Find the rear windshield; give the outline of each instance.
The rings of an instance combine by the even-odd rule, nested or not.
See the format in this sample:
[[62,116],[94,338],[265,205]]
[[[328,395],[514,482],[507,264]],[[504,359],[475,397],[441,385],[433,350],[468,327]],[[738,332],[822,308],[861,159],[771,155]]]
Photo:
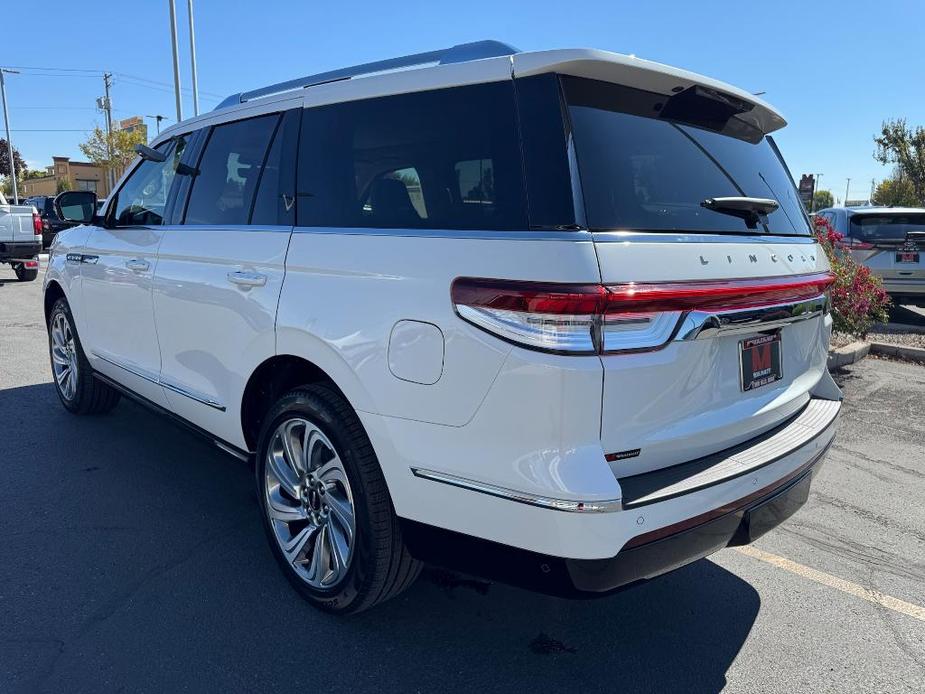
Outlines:
[[925,232],[925,212],[910,214],[855,214],[850,217],[850,224],[849,235],[854,238],[868,242],[903,242],[906,238],[907,232],[914,231]]
[[745,103],[729,105],[685,92],[671,97],[589,79],[561,77],[570,116],[587,219],[590,228],[668,231],[752,232],[744,219],[701,207],[703,200],[719,197],[750,197],[775,199],[780,207],[768,215],[768,225],[758,225],[760,231],[788,235],[809,235],[810,230],[789,174],[772,143],[731,116],[749,107]]

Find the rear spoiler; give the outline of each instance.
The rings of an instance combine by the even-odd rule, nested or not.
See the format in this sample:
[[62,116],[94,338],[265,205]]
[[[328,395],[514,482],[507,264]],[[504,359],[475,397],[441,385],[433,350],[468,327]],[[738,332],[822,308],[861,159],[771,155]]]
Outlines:
[[785,126],[787,121],[777,110],[753,94],[728,84],[695,73],[635,57],[593,49],[561,49],[557,50],[519,53],[512,55],[514,78],[523,77],[551,72],[609,82],[669,96],[692,87],[702,87],[750,105],[748,110],[735,116],[744,123],[766,135]]

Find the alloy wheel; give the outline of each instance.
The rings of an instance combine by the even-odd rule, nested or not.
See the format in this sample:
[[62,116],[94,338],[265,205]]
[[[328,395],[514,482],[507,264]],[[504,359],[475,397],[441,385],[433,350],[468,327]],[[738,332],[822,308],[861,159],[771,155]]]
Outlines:
[[300,578],[315,589],[330,589],[339,583],[347,573],[354,549],[356,529],[355,509],[351,487],[342,460],[332,443],[318,427],[307,419],[295,417],[283,421],[272,434],[266,454],[264,494],[266,511],[276,540],[286,560]]
[[63,312],[57,312],[52,320],[51,339],[52,343],[51,353],[53,373],[60,392],[67,401],[73,400],[76,393],[78,374],[78,362],[74,337],[69,321]]

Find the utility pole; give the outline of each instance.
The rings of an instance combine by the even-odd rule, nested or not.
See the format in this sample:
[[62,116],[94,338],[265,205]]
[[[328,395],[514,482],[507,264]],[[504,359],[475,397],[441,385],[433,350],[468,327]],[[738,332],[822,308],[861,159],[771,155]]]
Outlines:
[[4,119],[6,131],[6,136],[11,175],[12,189],[15,204],[19,204],[18,190],[14,155],[14,151],[11,140],[5,86],[4,73],[11,74],[19,74],[18,70],[0,68],[0,94],[2,94],[2,103]]
[[199,116],[199,110],[197,70],[194,23],[193,0],[188,0],[188,10],[190,49],[192,72],[192,91],[194,115]]
[[183,121],[182,112],[180,74],[178,51],[178,45],[176,15],[175,0],[168,0],[169,5],[170,25],[172,45],[174,80],[177,122]]
[[851,178],[847,178],[846,191],[844,203],[844,206],[847,207],[848,198],[849,194],[849,190]]
[[[815,174],[816,188],[817,191],[821,191],[821,179],[823,175],[822,173]],[[813,207],[815,209],[815,196],[814,194]]]
[[110,165],[107,174],[108,191],[111,193],[114,187],[114,172],[112,166],[113,162],[112,139],[112,111],[110,93],[110,88],[112,84],[112,74],[106,71],[103,76],[105,97],[104,95],[103,107],[106,118],[107,146],[107,154]]

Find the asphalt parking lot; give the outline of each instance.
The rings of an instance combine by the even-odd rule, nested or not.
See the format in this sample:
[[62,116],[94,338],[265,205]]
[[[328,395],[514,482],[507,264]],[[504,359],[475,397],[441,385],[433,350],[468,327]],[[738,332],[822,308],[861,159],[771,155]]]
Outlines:
[[274,563],[259,524],[250,469],[169,422],[123,400],[112,414],[95,418],[72,417],[59,405],[51,383],[41,305],[41,282],[17,284],[8,268],[0,266],[0,657],[0,691],[102,692],[115,691],[542,691],[925,692],[925,367],[869,358],[836,375],[847,397],[836,443],[815,482],[809,503],[789,522],[745,551],[728,549],[653,582],[599,601],[566,601],[429,571],[406,594],[372,611],[348,619],[323,616],[298,598]]

